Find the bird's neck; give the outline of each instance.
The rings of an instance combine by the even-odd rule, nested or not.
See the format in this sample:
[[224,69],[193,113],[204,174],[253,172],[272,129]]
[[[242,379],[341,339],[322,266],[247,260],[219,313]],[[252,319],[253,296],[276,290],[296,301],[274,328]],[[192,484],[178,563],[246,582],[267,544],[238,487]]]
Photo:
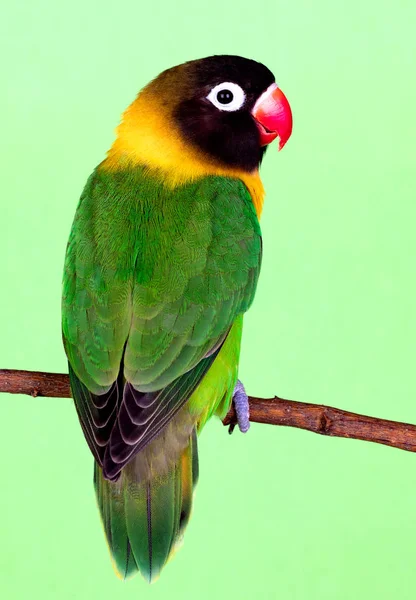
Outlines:
[[204,154],[185,142],[163,106],[158,106],[157,100],[151,97],[145,89],[129,107],[125,112],[121,123],[117,129],[117,137],[101,166],[107,170],[118,170],[134,166],[144,167],[154,171],[158,171],[167,186],[175,187],[194,181],[208,175],[213,175],[237,178],[243,181],[251,195],[258,217],[261,213],[264,199],[264,190],[258,171],[248,172],[230,167],[224,166]]

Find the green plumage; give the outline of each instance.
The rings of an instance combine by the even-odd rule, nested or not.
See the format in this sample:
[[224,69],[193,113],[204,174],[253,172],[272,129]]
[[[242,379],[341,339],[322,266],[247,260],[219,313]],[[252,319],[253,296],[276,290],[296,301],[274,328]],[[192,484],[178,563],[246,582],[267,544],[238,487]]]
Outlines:
[[164,185],[162,178],[143,168],[131,167],[111,173],[100,166],[90,177],[82,195],[69,240],[65,264],[63,304],[63,338],[71,369],[71,386],[82,427],[96,459],[94,482],[104,528],[116,568],[123,578],[139,570],[149,580],[155,579],[180,539],[190,514],[193,487],[197,478],[196,434],[212,414],[224,414],[228,409],[236,381],[243,314],[252,302],[258,278],[261,258],[261,241],[259,225],[249,192],[239,179],[211,176],[172,189]]
[[198,471],[196,431],[194,431],[190,443],[183,453],[182,458],[164,473],[146,481],[137,481],[135,474],[135,465],[138,459],[134,458],[124,469],[119,482],[113,483],[105,480],[97,463],[94,467],[94,482],[97,499],[105,532],[116,570],[124,578],[132,577],[139,569],[149,582],[156,579],[171,553],[180,542],[191,512],[193,486],[197,483]]

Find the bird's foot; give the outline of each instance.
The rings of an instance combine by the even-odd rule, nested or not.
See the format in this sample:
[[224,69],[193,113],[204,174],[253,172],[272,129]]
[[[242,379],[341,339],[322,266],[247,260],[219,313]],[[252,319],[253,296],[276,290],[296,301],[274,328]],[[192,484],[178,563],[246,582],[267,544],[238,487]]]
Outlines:
[[[245,390],[244,386],[240,380],[237,380],[234,390],[233,397],[233,401],[237,418],[237,423],[239,428],[242,433],[246,433],[250,427],[249,414],[249,406],[248,397]],[[231,424],[229,427],[229,433],[231,434],[235,428],[235,424]]]

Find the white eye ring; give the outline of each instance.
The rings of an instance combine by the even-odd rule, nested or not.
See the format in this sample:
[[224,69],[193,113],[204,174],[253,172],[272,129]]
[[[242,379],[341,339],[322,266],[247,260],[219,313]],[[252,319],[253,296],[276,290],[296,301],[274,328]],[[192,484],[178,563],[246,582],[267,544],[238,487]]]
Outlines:
[[[236,111],[242,107],[246,98],[245,93],[240,86],[232,82],[224,82],[217,85],[212,89],[207,97],[208,100],[221,111]],[[224,94],[224,98],[225,102],[221,102],[218,96],[219,96],[220,92],[228,92],[231,94]]]

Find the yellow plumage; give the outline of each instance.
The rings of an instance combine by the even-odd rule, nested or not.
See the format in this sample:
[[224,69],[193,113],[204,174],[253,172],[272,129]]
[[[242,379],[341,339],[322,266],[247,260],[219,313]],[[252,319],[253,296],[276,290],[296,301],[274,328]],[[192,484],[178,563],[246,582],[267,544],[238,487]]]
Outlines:
[[162,170],[165,184],[174,187],[193,181],[208,175],[232,177],[242,180],[250,192],[258,217],[261,215],[264,198],[264,190],[258,170],[248,173],[244,171],[221,165],[215,160],[184,141],[169,115],[169,107],[163,105],[153,87],[144,89],[136,98],[123,114],[122,122],[117,129],[117,137],[101,167],[110,170],[118,170],[127,164],[147,165],[151,169]]

